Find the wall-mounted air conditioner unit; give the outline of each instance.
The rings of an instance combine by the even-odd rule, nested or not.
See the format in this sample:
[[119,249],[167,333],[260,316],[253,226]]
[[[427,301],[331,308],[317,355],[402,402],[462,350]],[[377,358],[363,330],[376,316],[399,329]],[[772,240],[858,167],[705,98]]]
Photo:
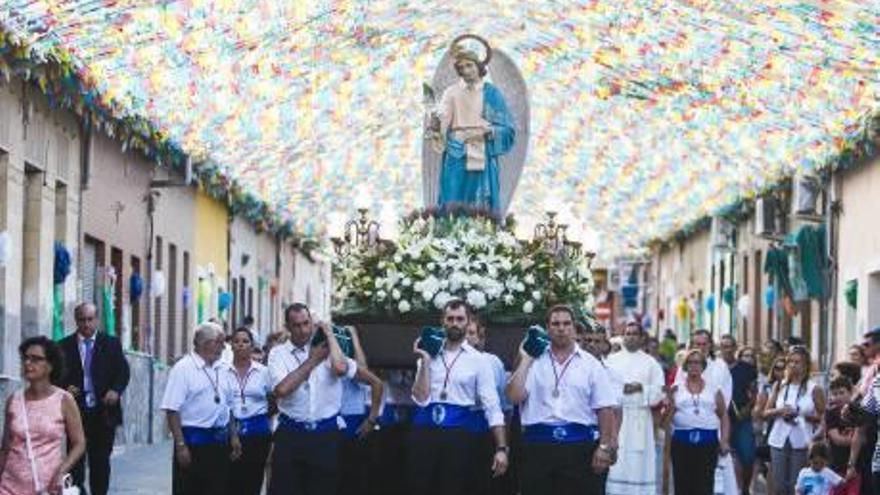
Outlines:
[[729,221],[721,217],[712,217],[711,230],[711,244],[714,249],[721,250],[728,250],[733,249],[735,226]]
[[792,182],[792,213],[797,216],[802,217],[815,217],[818,215],[817,208],[817,202],[821,186],[819,179],[817,177],[808,175],[797,175]]
[[775,237],[779,235],[780,228],[777,216],[777,201],[775,197],[771,196],[762,196],[757,199],[755,204],[754,219],[754,234],[761,237]]

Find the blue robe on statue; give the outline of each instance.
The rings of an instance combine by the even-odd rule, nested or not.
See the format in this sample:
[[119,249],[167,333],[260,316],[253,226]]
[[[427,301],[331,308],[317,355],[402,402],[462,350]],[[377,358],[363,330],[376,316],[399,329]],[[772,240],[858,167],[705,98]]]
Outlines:
[[493,127],[493,133],[485,139],[486,167],[481,171],[468,171],[466,165],[467,158],[465,143],[452,138],[452,130],[447,130],[446,147],[442,157],[442,165],[440,181],[439,207],[458,204],[489,209],[496,214],[501,214],[499,186],[499,157],[512,149],[515,141],[515,130],[514,123],[502,94],[494,85],[485,82],[483,86],[483,102],[482,117]]

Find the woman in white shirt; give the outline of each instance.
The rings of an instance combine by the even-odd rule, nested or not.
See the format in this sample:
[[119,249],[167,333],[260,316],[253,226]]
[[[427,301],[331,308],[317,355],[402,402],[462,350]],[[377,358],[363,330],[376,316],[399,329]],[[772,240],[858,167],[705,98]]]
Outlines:
[[723,393],[718,385],[704,380],[703,373],[709,363],[699,350],[694,349],[687,353],[683,365],[686,375],[685,380],[671,389],[669,399],[671,403],[667,411],[666,421],[672,420],[673,428],[671,447],[674,487],[675,495],[702,495],[714,492],[714,477],[719,454],[726,455],[729,451],[729,420],[727,415]]
[[791,346],[787,360],[786,379],[774,386],[763,412],[763,419],[774,422],[767,441],[771,449],[771,470],[774,481],[774,494],[787,495],[794,491],[798,473],[807,464],[807,449],[814,434],[823,417],[825,408],[825,398],[823,390],[809,378],[810,358],[805,346]]
[[240,327],[233,333],[231,346],[233,355],[232,364],[226,371],[229,386],[234,394],[232,409],[242,446],[242,455],[232,465],[232,474],[229,478],[231,483],[229,493],[245,495],[257,495],[261,493],[265,469],[271,438],[271,431],[268,413],[271,388],[267,367],[251,359],[254,343],[250,330],[245,327]]

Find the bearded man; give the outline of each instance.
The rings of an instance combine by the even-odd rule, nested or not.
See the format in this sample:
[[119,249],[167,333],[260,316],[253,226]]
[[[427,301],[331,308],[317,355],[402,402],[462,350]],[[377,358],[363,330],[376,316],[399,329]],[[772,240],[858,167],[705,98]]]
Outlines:
[[[502,476],[507,470],[509,449],[506,439],[504,418],[491,366],[483,354],[466,342],[465,337],[471,313],[467,304],[455,298],[446,304],[443,311],[444,343],[434,357],[415,342],[414,351],[419,357],[416,376],[412,389],[412,397],[417,407],[414,416],[408,451],[408,469],[410,492],[422,495],[464,495],[472,493],[470,485],[475,477],[473,470],[482,465],[489,464],[494,476]],[[479,436],[472,433],[476,419],[472,411],[480,407],[495,440],[495,451],[491,459],[474,459],[474,454],[479,451]]]

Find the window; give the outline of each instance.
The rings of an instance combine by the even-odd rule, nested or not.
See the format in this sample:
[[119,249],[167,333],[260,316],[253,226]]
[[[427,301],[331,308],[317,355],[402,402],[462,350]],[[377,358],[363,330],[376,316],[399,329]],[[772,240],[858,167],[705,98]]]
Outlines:
[[182,304],[182,321],[181,354],[186,354],[190,340],[189,333],[190,325],[189,308],[193,305],[196,298],[197,287],[193,288],[190,284],[190,255],[188,251],[183,251],[183,290],[189,292],[188,300]]
[[[142,338],[141,315],[141,300],[145,297],[143,293],[136,301],[132,299],[131,310],[131,345],[134,350],[142,350],[143,346]],[[141,272],[141,261],[137,256],[131,256],[131,275],[139,274],[143,281],[143,276]],[[146,290],[145,283],[145,279],[143,289]],[[131,298],[131,294],[128,296]]]
[[[162,317],[162,297],[157,297],[152,301],[155,306],[154,315],[154,325],[152,339],[152,350],[151,354],[156,357],[160,356],[161,349]],[[155,255],[156,260],[155,265],[155,271],[162,271],[163,267],[163,241],[162,237],[156,236]]]
[[178,322],[178,299],[179,299],[178,286],[177,245],[169,243],[168,248],[168,272],[167,277],[168,325],[166,345],[166,360],[169,364],[174,360],[176,349]]
[[115,321],[113,330],[118,338],[122,339],[123,323],[123,289],[125,281],[123,262],[123,253],[119,248],[111,247],[110,264],[115,272],[116,276],[115,286],[113,288],[113,306]]

